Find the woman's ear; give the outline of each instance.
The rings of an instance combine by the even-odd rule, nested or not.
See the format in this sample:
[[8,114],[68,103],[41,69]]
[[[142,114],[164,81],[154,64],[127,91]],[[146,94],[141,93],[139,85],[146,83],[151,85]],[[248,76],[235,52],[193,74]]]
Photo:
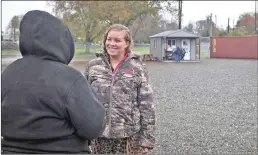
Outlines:
[[129,41],[126,41],[127,46],[129,49],[130,43]]
[[125,49],[125,52],[130,52],[130,42],[128,41],[126,42],[127,46]]

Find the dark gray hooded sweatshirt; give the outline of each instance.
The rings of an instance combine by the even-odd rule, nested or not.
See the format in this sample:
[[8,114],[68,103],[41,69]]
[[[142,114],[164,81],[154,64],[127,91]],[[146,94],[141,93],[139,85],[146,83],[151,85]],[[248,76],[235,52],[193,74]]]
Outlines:
[[88,141],[97,137],[104,131],[104,108],[97,100],[90,86],[80,72],[68,66],[74,55],[74,43],[70,31],[67,26],[55,17],[48,13],[43,11],[34,10],[27,13],[22,20],[20,26],[20,51],[23,57],[15,61],[6,68],[2,74],[1,115],[2,122],[1,126],[2,128],[1,132],[3,137],[2,142],[2,153],[84,153],[90,153],[88,145]]

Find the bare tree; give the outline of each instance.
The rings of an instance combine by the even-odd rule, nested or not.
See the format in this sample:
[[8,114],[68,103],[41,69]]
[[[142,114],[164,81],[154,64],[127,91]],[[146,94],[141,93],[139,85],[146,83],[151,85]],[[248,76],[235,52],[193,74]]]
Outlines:
[[189,22],[187,26],[183,28],[185,30],[189,32],[194,32],[194,27],[193,23]]
[[23,15],[16,15],[15,17],[14,15],[8,25],[7,30],[11,36],[12,40],[15,41],[18,39],[19,34],[19,30],[20,22],[23,17]]

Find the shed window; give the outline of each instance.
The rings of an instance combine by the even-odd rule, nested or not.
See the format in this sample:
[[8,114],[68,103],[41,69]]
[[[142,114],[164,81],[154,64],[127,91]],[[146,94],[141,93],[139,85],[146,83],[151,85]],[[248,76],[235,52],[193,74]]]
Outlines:
[[189,44],[185,41],[183,41],[183,45],[186,46]]
[[168,47],[173,47],[171,48],[176,47],[176,40],[174,39],[171,39],[167,40],[167,43]]
[[153,47],[156,48],[156,39],[154,39],[153,42]]

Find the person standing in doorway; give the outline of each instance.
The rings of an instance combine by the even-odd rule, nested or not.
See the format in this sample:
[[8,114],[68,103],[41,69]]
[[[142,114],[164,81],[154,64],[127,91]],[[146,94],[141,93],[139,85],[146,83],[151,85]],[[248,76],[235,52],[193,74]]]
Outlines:
[[181,50],[177,45],[175,52],[176,58],[176,62],[180,62],[181,58]]
[[155,139],[154,133],[155,129],[155,111],[153,101],[153,92],[150,84],[148,72],[140,56],[131,52],[132,40],[131,33],[126,26],[119,24],[114,24],[108,28],[104,36],[103,43],[103,53],[99,55],[99,57],[88,62],[85,71],[85,78],[89,81],[99,100],[104,106],[106,110],[106,127],[102,135],[98,138],[92,141],[92,145],[91,146],[93,153],[100,154],[140,154],[149,152],[154,147]]

